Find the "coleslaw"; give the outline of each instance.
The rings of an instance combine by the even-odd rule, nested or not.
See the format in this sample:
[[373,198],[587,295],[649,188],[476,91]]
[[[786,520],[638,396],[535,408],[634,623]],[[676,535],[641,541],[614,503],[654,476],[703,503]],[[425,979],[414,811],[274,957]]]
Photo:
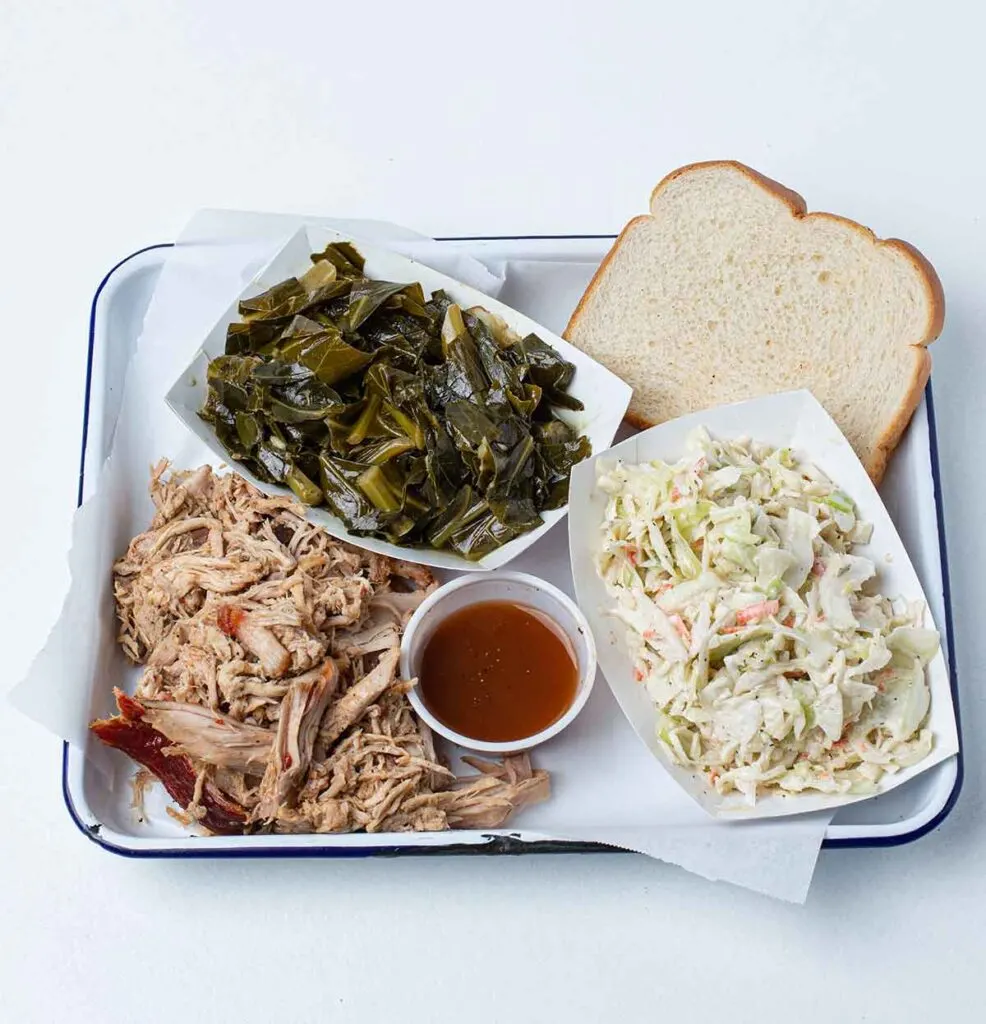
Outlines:
[[625,623],[637,678],[658,709],[657,735],[672,761],[701,771],[720,794],[738,791],[750,805],[766,792],[873,793],[882,777],[922,760],[934,744],[927,722],[931,694],[923,670],[939,649],[938,632],[923,626],[924,603],[885,598],[876,591],[876,565],[853,550],[869,541],[872,528],[858,518],[854,502],[817,468],[788,449],[777,449],[743,438],[727,442],[715,440],[703,428],[690,436],[687,456],[677,463],[597,465],[597,485],[609,496],[596,568],[616,603],[612,613]]

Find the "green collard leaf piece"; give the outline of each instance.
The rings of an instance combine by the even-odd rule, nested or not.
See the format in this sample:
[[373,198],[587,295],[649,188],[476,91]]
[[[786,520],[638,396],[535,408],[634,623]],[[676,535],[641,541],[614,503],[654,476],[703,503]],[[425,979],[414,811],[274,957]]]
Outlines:
[[270,345],[278,340],[284,330],[283,322],[260,320],[233,322],[228,326],[225,349],[226,353],[233,355],[258,354]]
[[332,385],[354,374],[368,365],[372,360],[373,356],[348,344],[338,332],[325,331],[311,339],[300,354],[300,362],[313,371],[320,381],[327,385]]
[[510,356],[521,369],[526,380],[544,389],[565,390],[574,378],[575,366],[562,358],[558,353],[534,334],[530,334],[515,343],[509,350]]
[[296,278],[290,278],[277,284],[256,296],[241,300],[238,307],[240,315],[247,320],[257,319],[262,320],[290,316],[298,312],[305,306],[309,299],[308,293]]
[[312,254],[310,258],[313,264],[322,261],[327,261],[333,264],[341,275],[348,277],[361,277],[365,264],[364,258],[352,244],[347,242],[330,243],[321,253]]
[[349,294],[349,304],[346,315],[346,324],[349,331],[354,331],[391,297],[405,290],[406,285],[363,279],[354,283]]

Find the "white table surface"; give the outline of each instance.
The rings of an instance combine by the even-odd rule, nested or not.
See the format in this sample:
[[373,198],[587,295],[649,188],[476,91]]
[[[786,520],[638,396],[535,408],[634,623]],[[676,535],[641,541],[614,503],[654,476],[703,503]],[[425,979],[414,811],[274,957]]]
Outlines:
[[80,837],[61,803],[59,742],[7,710],[0,711],[0,857],[0,1019],[11,1022],[353,1020],[766,1020],[790,1012],[800,1021],[975,1020],[986,950],[986,826],[983,819],[986,629],[983,557],[986,271],[983,14],[961,3],[730,3],[721,5],[572,2],[563,16],[538,3],[311,3],[37,3],[0,9],[0,296],[5,372],[1,410],[6,449],[1,600],[6,676],[19,679],[59,607],[75,491],[89,301],[98,280],[121,255],[174,236],[193,209],[205,205],[386,218],[435,234],[612,232],[645,206],[650,189],[666,171],[692,160],[735,156],[805,194],[811,207],[834,210],[917,243],[940,270],[948,298],[947,330],[933,352],[966,750],[966,784],[957,808],[939,831],[902,850],[824,852],[806,907],[791,907],[633,856],[362,862],[132,862],[112,857]]

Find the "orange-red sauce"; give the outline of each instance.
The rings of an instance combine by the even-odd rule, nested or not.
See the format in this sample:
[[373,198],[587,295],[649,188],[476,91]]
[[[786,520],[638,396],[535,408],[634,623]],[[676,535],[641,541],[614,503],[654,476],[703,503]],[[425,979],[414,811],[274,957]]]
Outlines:
[[578,669],[574,652],[560,627],[537,610],[508,602],[483,602],[460,609],[439,624],[425,646],[419,674],[420,696],[431,712],[448,727],[472,739],[499,742],[524,739],[552,725],[573,703],[578,683]]

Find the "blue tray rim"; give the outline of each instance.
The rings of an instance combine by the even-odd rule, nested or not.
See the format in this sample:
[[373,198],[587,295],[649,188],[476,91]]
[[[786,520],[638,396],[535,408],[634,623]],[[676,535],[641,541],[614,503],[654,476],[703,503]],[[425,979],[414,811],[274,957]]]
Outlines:
[[[68,780],[69,744],[63,742],[62,763],[62,794],[69,815],[81,833],[106,851],[125,857],[143,859],[203,858],[222,859],[267,858],[321,858],[344,859],[374,856],[424,856],[477,854],[592,853],[622,853],[631,852],[597,843],[558,841],[526,842],[515,836],[490,835],[483,844],[455,844],[438,848],[414,847],[398,845],[370,849],[362,848],[289,848],[257,846],[246,849],[145,850],[122,847],[101,837],[99,823],[87,824],[80,815],[71,797]],[[823,840],[822,849],[883,848],[906,845],[923,837],[940,826],[953,810],[961,792],[964,776],[958,683],[937,432],[932,385],[930,379],[925,390],[931,447],[930,453],[940,552],[949,673],[957,730],[960,742],[955,780],[946,803],[933,818],[911,831],[898,835]],[[88,436],[97,307],[101,295],[114,274],[130,260],[152,250],[172,248],[175,243],[169,242],[146,246],[121,259],[105,274],[93,295],[90,312],[77,499],[77,508],[83,500],[86,447]],[[611,234],[538,234],[534,235],[442,236],[437,241],[454,241],[612,240],[617,237]]]

